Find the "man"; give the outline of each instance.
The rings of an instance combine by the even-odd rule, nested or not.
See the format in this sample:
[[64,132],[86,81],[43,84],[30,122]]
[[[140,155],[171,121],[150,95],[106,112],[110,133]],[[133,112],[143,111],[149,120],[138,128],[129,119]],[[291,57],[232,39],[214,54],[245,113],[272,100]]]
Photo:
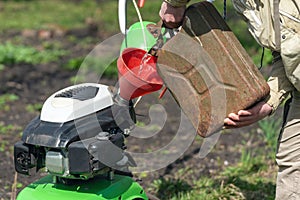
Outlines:
[[[284,123],[278,141],[278,147],[276,156],[276,160],[279,167],[277,178],[276,195],[276,199],[280,200],[287,199],[300,199],[300,100],[300,9],[300,0],[271,0],[232,0],[234,6],[238,13],[242,15],[248,24],[249,30],[259,44],[272,50],[273,56],[272,72],[268,82],[271,90],[268,98],[258,103],[250,109],[246,110],[241,110],[237,113],[230,113],[224,121],[226,128],[234,128],[246,126],[256,122],[273,113],[284,99],[290,95],[292,100],[285,107]],[[160,12],[160,16],[167,27],[172,28],[178,27],[182,22],[186,5],[190,0],[165,0],[162,4]]]

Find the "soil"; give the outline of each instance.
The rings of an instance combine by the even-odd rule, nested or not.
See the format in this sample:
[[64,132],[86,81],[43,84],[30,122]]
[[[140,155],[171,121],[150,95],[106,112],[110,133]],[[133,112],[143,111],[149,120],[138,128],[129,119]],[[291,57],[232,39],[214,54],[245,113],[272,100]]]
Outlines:
[[[50,95],[58,90],[71,85],[70,78],[76,75],[77,71],[64,70],[61,66],[67,62],[70,58],[82,57],[88,54],[93,48],[96,42],[103,39],[100,33],[90,32],[88,28],[81,30],[73,30],[64,35],[54,36],[43,38],[37,38],[33,35],[23,36],[22,32],[14,31],[0,34],[3,42],[21,35],[23,43],[37,48],[45,41],[60,43],[63,49],[67,49],[71,52],[66,56],[62,57],[59,61],[46,64],[40,64],[34,65],[21,63],[7,66],[0,73],[0,95],[7,93],[16,95],[20,98],[16,101],[8,102],[9,109],[0,112],[0,125],[6,126],[11,125],[15,126],[4,134],[0,134],[0,140],[2,149],[0,152],[0,199],[10,199],[15,192],[12,188],[17,179],[18,192],[27,185],[45,174],[33,172],[32,176],[18,175],[14,172],[13,151],[13,144],[21,140],[21,132],[32,119],[40,113],[38,112],[29,112],[25,107],[30,104],[42,104]],[[179,169],[188,169],[193,173],[186,173],[183,179],[188,183],[204,175],[212,176],[218,171],[237,162],[240,158],[240,154],[237,145],[241,145],[242,141],[246,141],[250,149],[255,140],[250,133],[251,128],[228,131],[219,138],[218,142],[207,156],[201,159],[198,154],[203,140],[198,136],[182,155],[174,162],[158,170],[146,173],[146,175],[139,173],[135,174],[135,178],[143,178],[141,183],[144,188],[148,188],[154,180],[163,177],[180,178]],[[149,121],[148,113],[151,106],[158,103],[166,106],[168,117],[166,124],[162,130],[156,135],[150,139],[143,139],[132,137],[127,137],[127,144],[129,151],[147,152],[156,150],[169,143],[172,139],[178,127],[179,109],[171,95],[167,92],[162,100],[158,100],[158,92],[144,96],[136,108],[136,112],[138,115],[138,120],[143,122],[147,125]],[[116,79],[106,78],[101,78],[100,83],[111,85],[115,85]],[[76,41],[90,37],[92,41],[88,45],[80,46]],[[75,41],[69,40],[70,36],[74,37],[78,40]]]

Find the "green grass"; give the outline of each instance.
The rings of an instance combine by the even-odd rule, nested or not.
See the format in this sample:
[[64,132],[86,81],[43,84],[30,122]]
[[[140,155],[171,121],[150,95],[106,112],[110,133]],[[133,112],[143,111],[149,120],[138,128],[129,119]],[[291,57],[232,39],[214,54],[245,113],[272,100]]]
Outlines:
[[4,135],[9,133],[13,131],[20,131],[21,129],[21,127],[10,124],[6,125],[4,123],[0,123],[0,135]]
[[56,61],[62,56],[67,54],[67,52],[63,50],[57,49],[50,49],[38,50],[32,47],[21,45],[15,45],[11,43],[8,42],[4,44],[0,44],[0,64],[7,65],[22,63],[32,64],[45,63]]
[[162,178],[159,179],[154,181],[153,186],[155,189],[156,194],[163,200],[164,199],[172,199],[173,197],[177,197],[177,198],[182,196],[182,197],[189,193],[191,190],[192,192],[192,186],[183,180],[179,179],[166,179],[162,177]]
[[26,109],[27,112],[32,113],[40,112],[42,108],[43,104],[39,103],[35,103],[37,104],[27,104],[25,109]]
[[[162,177],[155,181],[149,189],[149,191],[154,192],[157,196],[163,200],[171,199],[174,200],[184,200],[188,199],[195,200],[204,200],[227,199],[233,200],[252,199],[274,199],[275,191],[275,187],[274,166],[268,162],[266,162],[267,156],[263,155],[254,157],[252,152],[247,151],[243,148],[240,161],[233,165],[225,168],[223,171],[221,170],[210,176],[206,175],[200,176],[200,178],[193,180],[184,179],[184,175],[177,175],[173,178],[166,178]],[[188,171],[191,169],[186,169],[184,171]],[[179,170],[177,174],[180,174]]]
[[[271,143],[267,138],[261,141],[265,141],[266,145],[261,147],[261,142],[258,144],[252,142],[247,144],[247,141],[252,140],[251,135],[250,138],[245,137],[240,143],[235,145],[229,152],[240,152],[240,159],[225,166],[221,161],[217,163],[219,169],[209,174],[196,174],[191,166],[179,169],[173,172],[172,176],[162,177],[155,181],[148,190],[157,195],[160,199],[184,200],[188,199],[193,200],[211,200],[220,199],[237,200],[260,199],[265,199],[270,200],[275,198],[275,186],[277,169],[275,165],[274,157],[271,156],[275,153],[268,148],[273,147],[276,143]],[[266,136],[260,130],[246,134],[261,134],[264,138]],[[267,130],[272,132],[273,128],[262,128],[263,130]],[[276,120],[270,124],[278,124],[277,120]],[[193,177],[197,176],[199,178],[186,178],[191,176]],[[256,137],[260,141],[260,135]],[[268,125],[275,128],[278,126]],[[265,124],[270,120],[266,120]],[[278,137],[273,135],[275,139]]]
[[[7,1],[1,3],[0,22],[0,31],[12,29],[18,30],[29,29],[38,29],[47,28],[54,24],[66,29],[72,28],[76,28],[85,26],[85,19],[90,18],[102,25],[101,28],[111,33],[118,31],[118,16],[117,11],[118,1],[112,0],[99,3],[95,1],[86,0],[75,3],[75,2],[64,0],[57,0],[45,1],[33,0],[31,1]],[[151,3],[146,3],[145,7],[141,9],[144,19],[150,20],[155,22],[159,20],[158,12],[161,4],[161,0],[152,0]],[[128,1],[128,24],[130,24],[137,21],[137,16],[131,1]]]
[[259,126],[259,128],[262,132],[262,138],[265,142],[266,143],[268,148],[270,148],[273,153],[270,157],[275,158],[275,154],[277,146],[277,140],[282,122],[282,120],[281,119],[267,118],[258,122]]
[[2,123],[0,123],[0,135],[7,134],[9,132],[10,132],[16,128],[11,124],[7,125],[5,125]]
[[0,95],[0,112],[1,110],[8,111],[9,111],[10,107],[11,106],[7,103],[16,101],[20,98],[17,95],[13,94],[2,94],[4,95]]
[[81,65],[84,60],[84,58],[80,57],[76,58],[71,58],[63,67],[68,70],[72,71],[73,70],[77,70],[79,69]]
[[77,58],[69,60],[69,62],[64,67],[65,69],[72,70],[80,69],[79,73],[75,76],[71,77],[70,81],[74,84],[76,84],[86,82],[91,80],[87,80],[88,76],[88,74],[93,74],[95,77],[95,75],[100,78],[100,77],[104,77],[113,79],[117,79],[118,75],[117,64],[117,58],[112,61],[111,60],[111,56],[101,56],[101,58],[91,56],[87,56],[87,57],[83,59],[81,58]]
[[65,0],[64,1],[58,0],[45,1],[39,0],[33,0],[31,1],[11,1],[1,2],[0,23],[1,30],[5,30],[12,29],[21,30],[26,28],[32,29],[36,29],[47,28],[51,24],[56,24],[64,28],[70,28],[79,27],[83,26],[87,17],[93,17],[100,13],[100,6],[94,1],[84,1],[81,3],[77,3]]
[[[113,34],[119,32],[117,8],[118,4],[116,0],[107,1],[103,1],[100,3],[96,3],[96,1],[83,0],[76,3],[71,1],[63,0],[64,1],[58,0],[45,1],[34,0],[30,1],[6,1],[1,3],[0,22],[0,32],[3,31],[12,29],[16,30],[31,29],[47,29],[56,26],[66,30],[86,26],[85,20],[88,18],[92,19],[99,27],[101,32],[105,34],[108,37]],[[252,58],[254,62],[257,66],[260,66],[261,54],[261,49],[254,39],[252,38],[247,30],[247,26],[235,12],[230,1],[227,4],[227,22]],[[156,22],[160,20],[158,13],[161,5],[161,0],[152,0],[151,3],[147,2],[144,8],[140,8],[143,19],[146,20]],[[128,1],[128,27],[133,23],[138,21],[137,15],[133,5],[132,1]],[[214,4],[222,15],[223,12],[223,1],[215,1]],[[270,52],[266,52],[266,53],[263,65],[265,66],[271,63],[271,56]],[[73,60],[69,65],[76,65]],[[116,75],[115,68],[113,73],[109,72],[108,73]],[[190,2],[193,3],[198,1],[195,0]]]

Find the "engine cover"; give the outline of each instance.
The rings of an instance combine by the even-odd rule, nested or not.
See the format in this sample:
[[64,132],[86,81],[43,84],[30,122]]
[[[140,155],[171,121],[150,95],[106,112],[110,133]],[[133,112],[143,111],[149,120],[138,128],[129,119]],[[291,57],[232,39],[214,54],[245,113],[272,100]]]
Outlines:
[[71,86],[61,90],[55,93],[47,99],[43,106],[40,117],[41,121],[44,121],[56,123],[62,123],[76,119],[80,118],[108,107],[113,104],[112,93],[109,91],[108,86],[99,84],[89,83],[82,84]]

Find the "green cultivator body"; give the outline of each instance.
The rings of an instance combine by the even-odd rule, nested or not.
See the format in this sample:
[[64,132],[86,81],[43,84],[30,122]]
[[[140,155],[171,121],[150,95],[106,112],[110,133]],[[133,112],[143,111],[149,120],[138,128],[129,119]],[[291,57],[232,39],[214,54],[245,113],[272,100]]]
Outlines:
[[108,200],[106,199],[115,200],[146,200],[148,199],[144,191],[140,185],[131,178],[126,176],[116,175],[112,181],[110,181],[103,177],[94,178],[94,179],[87,181],[70,184],[55,183],[53,176],[50,175],[43,178],[38,181],[31,184],[21,191],[21,192],[18,196],[17,200],[61,200],[59,199],[68,200]]

